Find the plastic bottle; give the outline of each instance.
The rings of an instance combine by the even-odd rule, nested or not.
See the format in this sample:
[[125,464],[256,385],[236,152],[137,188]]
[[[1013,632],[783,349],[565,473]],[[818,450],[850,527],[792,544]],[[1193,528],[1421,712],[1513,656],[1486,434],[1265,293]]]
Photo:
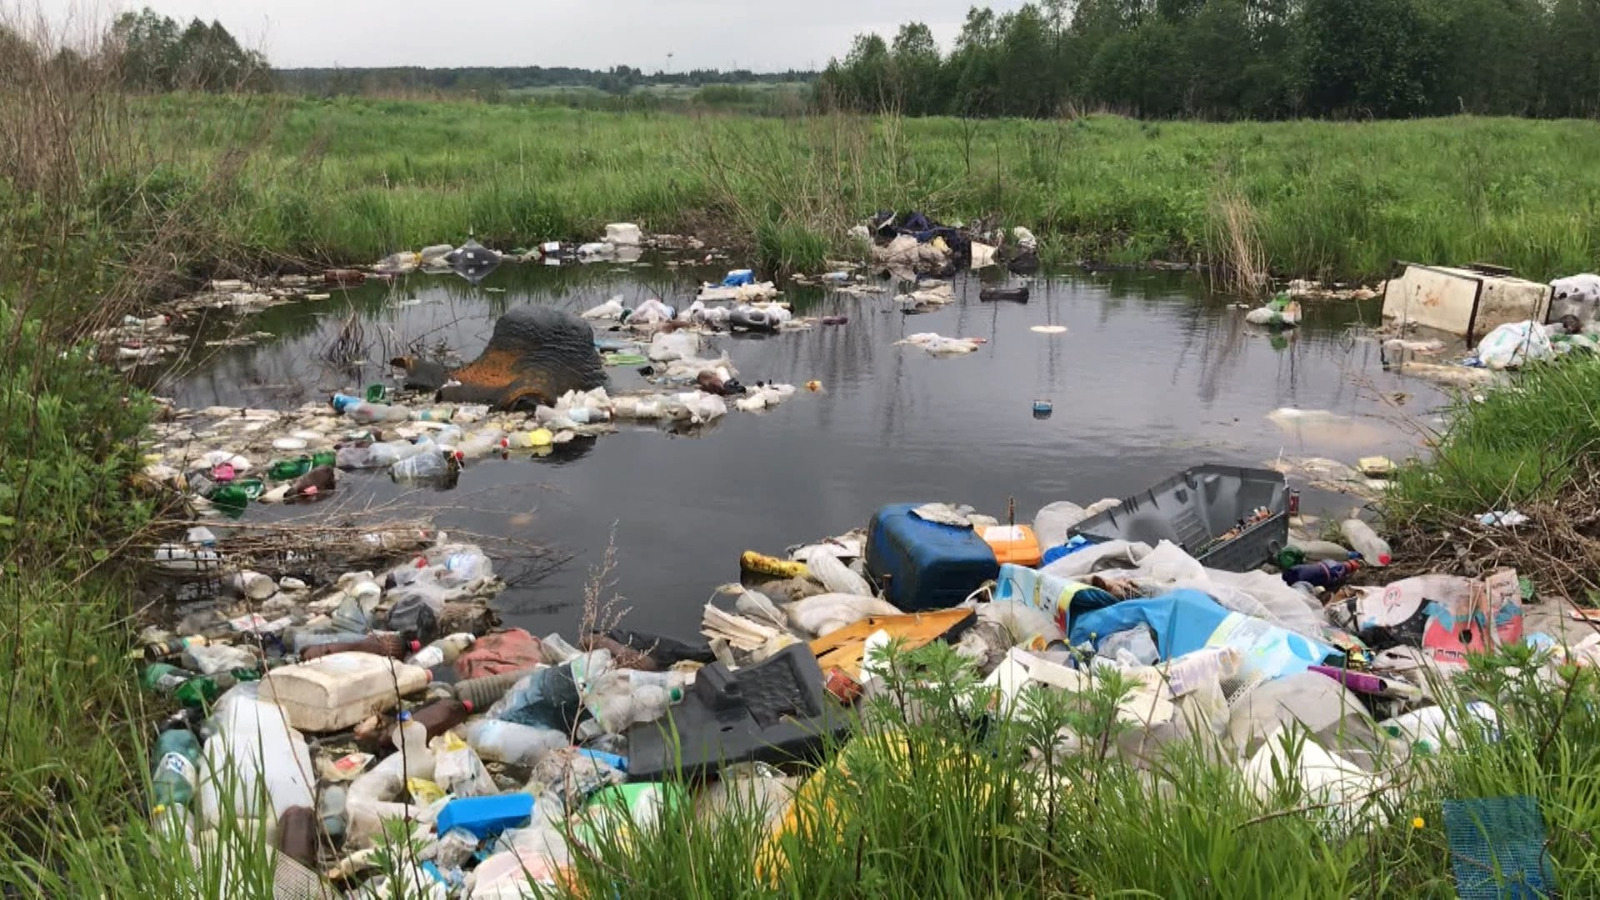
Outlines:
[[406,778],[432,779],[435,771],[435,759],[427,744],[430,737],[425,723],[419,721],[409,712],[401,712],[398,717],[398,723],[392,737],[395,747],[404,757],[404,770]]
[[279,815],[276,827],[276,846],[284,854],[309,867],[315,867],[317,859],[317,839],[318,815],[310,806],[296,806],[288,809]]
[[578,648],[574,647],[558,633],[553,633],[541,639],[540,644],[541,654],[546,664],[557,665],[568,662],[582,653]]
[[[202,759],[199,793],[202,818],[214,827],[225,813],[246,819],[280,816],[295,806],[314,806],[314,770],[304,736],[291,726],[281,707],[241,688],[223,698],[213,719],[218,732],[206,742]],[[232,797],[224,803],[218,792],[231,789]],[[259,805],[264,795],[270,810]]]
[[171,695],[182,685],[196,676],[196,674],[170,664],[156,663],[147,666],[141,676],[141,684],[145,689],[166,695]]
[[1381,567],[1389,565],[1391,561],[1391,548],[1370,526],[1360,519],[1350,518],[1341,522],[1341,530],[1353,548],[1367,564]]
[[598,650],[583,654],[560,666],[545,666],[532,671],[486,712],[491,717],[568,732],[582,711],[582,695],[589,685],[596,684],[610,668],[612,661],[610,651]]
[[1291,586],[1303,582],[1316,587],[1331,588],[1340,584],[1361,567],[1361,563],[1354,560],[1341,563],[1335,562],[1310,563],[1284,570],[1282,576],[1285,583]]
[[683,692],[681,688],[668,688],[651,684],[634,685],[626,681],[619,681],[612,689],[591,698],[587,704],[593,718],[579,724],[576,735],[582,740],[589,740],[603,733],[620,734],[633,724],[641,722],[652,722],[662,717],[672,705],[682,700]]
[[390,477],[397,482],[430,482],[444,480],[459,471],[460,465],[459,455],[450,451],[442,451],[435,448],[433,452],[423,452],[395,463],[390,469]]
[[268,477],[275,481],[288,481],[296,479],[310,471],[314,467],[310,456],[302,456],[291,460],[282,460],[272,463],[268,470]]
[[329,467],[337,465],[337,452],[334,450],[319,450],[312,454],[311,458],[313,468]]
[[493,428],[480,430],[459,440],[455,446],[457,453],[464,459],[469,460],[483,458],[503,449],[502,442],[505,436],[498,430]]
[[189,647],[206,645],[210,641],[205,637],[198,634],[185,637],[173,638],[147,645],[144,650],[144,655],[147,662],[156,662],[161,660],[174,658],[180,655]]
[[437,407],[437,408],[417,410],[410,413],[410,418],[415,421],[449,422],[453,417],[456,410],[452,407]]
[[571,740],[566,733],[553,729],[525,725],[492,718],[480,717],[469,721],[461,728],[466,741],[482,759],[523,766],[531,766],[550,752],[571,746]]
[[528,449],[549,446],[553,443],[553,435],[548,429],[541,428],[530,431],[513,432],[507,435],[502,442],[502,446],[508,449]]
[[323,788],[317,804],[318,819],[323,830],[336,842],[345,835],[346,817],[347,787],[341,784],[330,784]]
[[335,488],[337,479],[335,467],[329,466],[318,466],[309,470],[295,479],[290,486],[288,493],[293,496],[308,496],[326,493]]
[[458,699],[441,699],[418,708],[409,713],[412,723],[419,723],[425,728],[427,741],[465,722],[471,715],[476,706],[469,701],[462,701]]
[[623,675],[635,687],[647,685],[668,689],[685,690],[689,681],[685,673],[673,670],[658,672],[650,672],[634,669],[618,670],[618,675]]
[[475,708],[487,709],[503,697],[511,687],[528,674],[527,671],[503,673],[458,681],[453,686],[456,697],[460,700],[472,703]]
[[152,777],[152,803],[163,805],[181,804],[186,806],[192,801],[196,788],[198,773],[197,767],[201,757],[201,744],[193,733],[185,729],[163,731],[159,736],[154,749],[155,762]]
[[[336,411],[361,424],[369,424],[385,422],[402,422],[411,420],[411,412],[407,407],[373,403],[361,398],[355,398],[336,394],[334,406]],[[345,403],[336,402],[341,398],[346,399]]]
[[430,448],[425,444],[418,444],[402,440],[384,442],[375,442],[363,447],[341,447],[337,452],[338,467],[359,469],[372,468],[387,468],[403,460],[421,453]]
[[1351,551],[1340,544],[1328,541],[1312,540],[1303,542],[1291,540],[1288,545],[1288,549],[1296,550],[1303,556],[1303,560],[1309,562],[1331,561],[1336,562],[1342,562],[1351,558]]
[[405,661],[409,664],[430,669],[453,662],[476,640],[475,636],[470,633],[455,633],[436,640],[417,651],[415,655]]
[[325,643],[308,647],[299,653],[301,661],[309,661],[335,653],[354,652],[370,653],[395,659],[400,659],[421,649],[420,642],[408,640],[398,633],[384,633],[371,635],[362,639]]

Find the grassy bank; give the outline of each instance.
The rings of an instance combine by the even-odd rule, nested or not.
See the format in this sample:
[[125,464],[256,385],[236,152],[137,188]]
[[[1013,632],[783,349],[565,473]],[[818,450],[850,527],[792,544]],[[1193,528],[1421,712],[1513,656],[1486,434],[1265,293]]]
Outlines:
[[[1306,745],[1291,729],[1283,762],[1254,781],[1199,717],[1188,719],[1198,738],[1163,746],[1139,742],[1112,711],[1125,686],[1104,675],[1083,695],[1041,693],[1017,718],[985,718],[986,696],[938,646],[899,659],[863,730],[799,791],[788,814],[772,814],[747,799],[716,818],[669,806],[659,820],[637,827],[625,819],[605,830],[594,851],[576,854],[579,885],[571,896],[750,897],[1141,897],[1312,898],[1457,896],[1443,814],[1445,802],[1526,794],[1537,798],[1547,830],[1549,862],[1564,896],[1587,896],[1600,889],[1600,868],[1586,835],[1600,820],[1596,811],[1600,692],[1592,669],[1578,672],[1566,696],[1538,677],[1526,652],[1479,660],[1463,685],[1463,696],[1482,698],[1500,717],[1497,732],[1473,726],[1460,706],[1449,707],[1461,737],[1438,755],[1376,753],[1381,789],[1355,790],[1341,803],[1306,787],[1291,775]],[[1253,755],[1268,737],[1260,733],[1243,748]]]
[[[1600,203],[1600,123],[1463,118],[1350,124],[1312,122],[1216,124],[1140,122],[1105,116],[1055,122],[829,117],[774,119],[609,113],[457,103],[168,96],[140,101],[132,112],[159,157],[172,162],[143,187],[153,197],[179,203],[208,163],[246,134],[255,152],[239,185],[217,210],[224,245],[348,262],[372,260],[396,249],[458,239],[469,231],[500,247],[596,235],[604,222],[632,218],[655,230],[693,229],[731,235],[750,245],[759,232],[764,261],[814,265],[849,225],[879,208],[919,209],[949,220],[989,216],[1034,228],[1055,260],[1139,261],[1150,258],[1223,258],[1230,241],[1223,201],[1241,197],[1254,212],[1263,255],[1280,275],[1381,276],[1394,258],[1439,262],[1489,261],[1538,279],[1593,268],[1600,255],[1600,231],[1589,212]],[[255,138],[250,121],[273,122]]]

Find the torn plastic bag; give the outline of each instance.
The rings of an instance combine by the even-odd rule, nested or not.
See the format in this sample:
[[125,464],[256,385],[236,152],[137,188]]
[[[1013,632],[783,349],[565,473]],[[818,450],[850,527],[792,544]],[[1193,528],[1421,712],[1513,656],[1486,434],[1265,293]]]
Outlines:
[[1159,597],[1127,600],[1100,609],[1073,614],[1068,635],[1074,645],[1088,642],[1098,645],[1099,638],[1140,625],[1148,625],[1155,635],[1162,659],[1170,659],[1208,647],[1232,646],[1242,652],[1244,670],[1259,677],[1273,678],[1306,670],[1308,666],[1322,664],[1336,649],[1263,620],[1228,611],[1206,594],[1191,590],[1178,590]]
[[1297,741],[1288,734],[1281,731],[1273,734],[1245,766],[1243,776],[1259,800],[1266,802],[1283,795],[1291,783],[1301,790],[1290,795],[1289,803],[1311,805],[1325,810],[1339,832],[1346,832],[1366,820],[1381,824],[1386,817],[1375,798],[1379,785],[1377,777],[1344,758],[1329,752],[1314,741],[1305,741],[1291,751]]

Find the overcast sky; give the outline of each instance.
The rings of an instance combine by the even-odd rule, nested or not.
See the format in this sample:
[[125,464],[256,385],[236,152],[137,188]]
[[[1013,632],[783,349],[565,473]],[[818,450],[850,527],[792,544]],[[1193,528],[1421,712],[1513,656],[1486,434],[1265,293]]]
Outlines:
[[[925,21],[948,48],[973,0],[559,0],[467,0],[463,3],[420,0],[150,0],[146,3],[112,4],[70,0],[37,0],[54,18],[107,19],[119,9],[147,6],[183,22],[195,17],[218,20],[247,45],[264,50],[275,66],[572,66],[599,69],[623,63],[646,70],[738,67],[761,71],[823,67],[831,56],[844,55],[854,34],[872,29],[889,37],[905,20]],[[1022,0],[998,0],[989,4],[998,10],[1020,7]]]

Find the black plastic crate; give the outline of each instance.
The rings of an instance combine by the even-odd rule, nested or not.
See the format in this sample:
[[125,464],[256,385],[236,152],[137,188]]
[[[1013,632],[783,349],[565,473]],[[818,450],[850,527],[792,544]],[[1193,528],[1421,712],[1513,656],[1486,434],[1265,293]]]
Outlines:
[[[1272,470],[1210,464],[1189,468],[1123,501],[1120,505],[1081,522],[1071,531],[1094,542],[1118,539],[1143,542],[1153,546],[1162,540],[1172,541],[1209,568],[1240,572],[1252,570],[1273,559],[1288,541],[1288,487],[1283,475]],[[1272,515],[1224,542],[1221,538],[1259,508],[1266,508]]]

